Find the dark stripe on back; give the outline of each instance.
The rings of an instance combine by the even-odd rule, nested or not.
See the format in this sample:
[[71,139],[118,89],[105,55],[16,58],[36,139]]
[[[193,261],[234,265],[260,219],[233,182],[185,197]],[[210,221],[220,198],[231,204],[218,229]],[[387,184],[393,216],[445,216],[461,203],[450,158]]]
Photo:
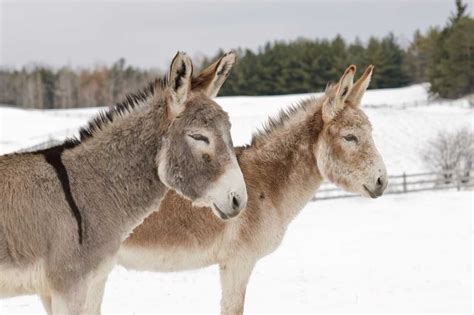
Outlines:
[[67,142],[62,145],[57,146],[47,149],[35,152],[33,154],[40,154],[44,155],[45,159],[55,170],[57,176],[61,183],[62,188],[65,195],[66,200],[78,225],[79,243],[82,244],[83,238],[82,217],[79,209],[75,201],[71,191],[70,183],[68,174],[66,169],[61,158],[62,153],[65,149],[76,146],[78,144],[74,143],[69,143]]

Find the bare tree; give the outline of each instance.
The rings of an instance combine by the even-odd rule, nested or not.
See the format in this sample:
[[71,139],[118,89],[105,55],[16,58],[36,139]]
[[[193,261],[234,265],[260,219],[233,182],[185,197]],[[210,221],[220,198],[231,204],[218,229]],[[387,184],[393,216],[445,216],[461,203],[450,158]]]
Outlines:
[[72,108],[77,106],[78,90],[78,86],[79,84],[77,75],[69,69],[64,67],[60,69],[57,75],[56,83],[56,87],[54,97],[54,103],[56,108]]
[[91,69],[73,69],[69,67],[63,67],[58,70],[43,66],[33,65],[18,70],[5,68],[0,68],[0,104],[14,105],[19,107],[44,109],[53,108],[69,108],[91,106],[105,106],[122,101],[128,93],[141,89],[160,74],[157,70],[144,70],[130,66],[126,66],[124,59],[120,59],[110,67],[102,66],[97,66]]
[[21,75],[19,77],[19,82],[21,85],[20,94],[18,95],[19,99],[19,103],[29,108],[35,108],[39,109],[43,108],[43,95],[42,80],[41,76],[39,72],[27,73],[26,71],[22,71]]
[[465,127],[456,131],[452,132],[445,131],[440,133],[434,138],[428,142],[426,147],[422,152],[422,157],[427,166],[434,171],[443,171],[444,177],[446,183],[451,183],[455,170],[458,170],[462,172],[462,178],[469,178],[470,172],[473,162],[473,156],[474,144],[472,131],[469,127]]

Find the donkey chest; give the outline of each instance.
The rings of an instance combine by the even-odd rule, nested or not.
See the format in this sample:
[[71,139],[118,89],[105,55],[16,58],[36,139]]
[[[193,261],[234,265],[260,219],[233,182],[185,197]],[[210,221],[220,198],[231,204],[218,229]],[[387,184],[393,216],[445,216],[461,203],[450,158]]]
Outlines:
[[122,245],[118,257],[118,263],[128,269],[162,272],[169,272],[203,268],[217,263],[216,248],[212,246],[204,248],[190,247],[191,248],[177,247],[149,247],[129,245]]
[[254,244],[255,251],[259,258],[268,255],[272,253],[280,246],[285,234],[287,226],[286,224],[282,224],[281,219],[274,217],[267,220],[263,226],[258,232],[258,237],[255,237]]
[[46,277],[45,266],[42,260],[28,265],[20,267],[4,265],[0,265],[0,297],[7,297],[27,294],[31,294],[48,290],[48,282]]

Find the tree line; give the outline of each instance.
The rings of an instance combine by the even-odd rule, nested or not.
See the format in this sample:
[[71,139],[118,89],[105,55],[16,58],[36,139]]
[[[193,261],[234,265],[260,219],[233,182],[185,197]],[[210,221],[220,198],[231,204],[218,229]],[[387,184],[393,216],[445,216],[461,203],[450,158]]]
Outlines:
[[[371,83],[371,88],[393,88],[421,82],[429,82],[431,91],[434,96],[445,98],[455,98],[474,93],[474,21],[467,13],[467,5],[460,0],[456,0],[456,11],[452,14],[444,27],[433,27],[424,33],[417,31],[408,47],[403,48],[392,33],[380,38],[372,37],[365,43],[358,39],[349,43],[339,36],[331,40],[323,39],[300,39],[288,42],[282,41],[269,42],[255,52],[249,49],[237,49],[237,62],[229,77],[221,90],[220,95],[271,95],[320,91],[331,81],[338,77],[350,63],[355,64],[362,70],[371,63],[376,67]],[[67,108],[89,106],[103,106],[118,102],[128,93],[140,89],[160,73],[156,71],[139,69],[125,64],[125,59],[121,59],[109,67],[105,66],[90,69],[74,70],[66,66],[58,70],[43,66],[24,68],[20,70],[0,69],[0,103],[30,108]],[[223,52],[221,51],[211,58],[204,58],[195,68],[201,68],[218,58]]]
[[57,70],[44,66],[36,66],[19,70],[0,69],[0,103],[26,108],[48,109],[103,106],[113,104],[123,100],[128,93],[136,91],[142,88],[160,74],[154,70],[144,70],[130,66],[126,66],[124,59],[120,59],[109,67],[102,66],[91,69],[74,70],[69,67],[63,67]]
[[339,35],[332,40],[316,40],[300,39],[289,43],[283,42],[268,43],[256,53],[248,49],[237,51],[238,57],[234,70],[221,90],[221,95],[267,95],[311,92],[324,89],[327,83],[336,80],[349,64],[355,64],[361,69],[365,69],[370,63],[377,67],[371,82],[371,88],[401,87],[412,82],[408,71],[404,71],[403,64],[405,51],[398,44],[392,33],[380,39],[373,37],[369,39],[367,44],[363,44],[359,39],[349,44]]
[[301,39],[290,42],[280,42],[268,43],[256,53],[248,49],[237,51],[239,57],[231,75],[221,90],[221,95],[263,95],[310,92],[324,89],[327,82],[332,81],[350,64],[356,64],[360,69],[364,69],[370,64],[374,65],[375,69],[371,82],[370,88],[388,88],[399,87],[414,83],[429,82],[431,91],[434,96],[453,99],[474,93],[474,20],[467,13],[467,5],[460,0],[455,0],[456,10],[443,28],[433,26],[424,34],[417,30],[409,46],[403,49],[392,33],[380,39],[372,36],[365,44],[358,39],[348,44],[340,35],[332,40],[315,40]]

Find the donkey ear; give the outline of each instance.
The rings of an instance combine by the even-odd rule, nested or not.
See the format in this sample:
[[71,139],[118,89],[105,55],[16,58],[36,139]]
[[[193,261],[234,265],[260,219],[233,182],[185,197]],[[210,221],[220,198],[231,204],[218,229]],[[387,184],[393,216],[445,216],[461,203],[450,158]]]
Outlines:
[[206,68],[195,78],[193,78],[192,85],[193,90],[199,90],[204,92],[207,96],[211,98],[215,97],[218,93],[223,84],[227,78],[235,62],[236,58],[234,52],[229,52],[224,55],[217,61]]
[[191,81],[193,69],[192,61],[186,53],[182,52],[178,52],[173,59],[170,68],[168,76],[168,85],[171,90],[173,101],[171,107],[171,111],[175,117],[184,110],[184,105],[188,96],[189,92],[191,88]]
[[328,97],[327,101],[323,104],[323,121],[327,122],[331,121],[340,111],[344,109],[346,99],[350,93],[353,85],[353,80],[356,68],[355,65],[352,65],[347,68],[337,84],[337,85],[329,89],[326,93]]
[[370,65],[364,72],[361,77],[357,80],[352,89],[347,99],[349,101],[355,106],[359,106],[361,103],[362,98],[370,83],[371,77],[373,72],[374,66]]

